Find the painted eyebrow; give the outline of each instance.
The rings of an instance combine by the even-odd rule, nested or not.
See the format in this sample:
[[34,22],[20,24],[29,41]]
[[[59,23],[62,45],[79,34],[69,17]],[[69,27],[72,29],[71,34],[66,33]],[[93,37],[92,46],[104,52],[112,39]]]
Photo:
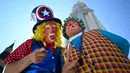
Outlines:
[[51,26],[47,25],[46,24],[45,28],[49,28]]
[[56,25],[53,25],[53,27],[56,27]]

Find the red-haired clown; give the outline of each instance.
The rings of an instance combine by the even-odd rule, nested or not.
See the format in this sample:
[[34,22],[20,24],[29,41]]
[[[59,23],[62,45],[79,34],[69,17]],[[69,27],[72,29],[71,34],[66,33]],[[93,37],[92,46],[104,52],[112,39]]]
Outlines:
[[[94,29],[87,32],[84,32],[85,27],[83,21],[75,16],[68,16],[70,17],[66,18],[65,23],[63,29],[63,34],[66,39],[68,39],[69,43],[67,48],[67,52],[65,53],[69,54],[67,58],[67,62],[65,62],[66,66],[62,67],[66,69],[67,65],[69,67],[68,73],[69,71],[73,71],[73,73],[130,73],[130,61],[127,56],[128,56],[129,50],[130,45],[129,44],[127,40],[119,36],[104,30],[98,29]],[[69,66],[69,64],[73,63],[76,64],[70,67]],[[77,63],[74,63],[75,62]]]

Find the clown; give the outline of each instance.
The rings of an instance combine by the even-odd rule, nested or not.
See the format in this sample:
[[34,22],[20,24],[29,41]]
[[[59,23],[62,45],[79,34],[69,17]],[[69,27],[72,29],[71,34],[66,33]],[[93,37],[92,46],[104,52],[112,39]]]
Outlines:
[[61,65],[61,55],[60,57],[61,51],[61,47],[60,47],[62,44],[61,37],[62,33],[61,24],[61,20],[57,18],[54,18],[52,10],[49,7],[41,5],[39,6],[38,6],[33,10],[31,15],[32,19],[35,23],[34,28],[33,26],[33,31],[34,35],[33,35],[32,39],[29,39],[22,44],[15,50],[5,59],[5,63],[7,64],[5,71],[5,73],[39,73],[61,73],[62,68]]
[[85,27],[83,21],[80,19],[74,16],[69,16],[71,17],[66,18],[63,30],[63,34],[66,39],[68,39],[69,43],[68,45],[67,52],[65,53],[69,53],[69,58],[67,58],[67,64],[65,61],[66,66],[62,67],[64,68],[68,66],[67,65],[69,66],[68,61],[71,62],[77,60],[78,60],[73,66],[69,67],[70,69],[71,70],[67,72],[84,73],[130,73],[130,60],[127,58],[129,50],[129,45],[128,41],[121,37],[111,33],[103,30],[99,30],[95,29],[87,32],[84,32]]

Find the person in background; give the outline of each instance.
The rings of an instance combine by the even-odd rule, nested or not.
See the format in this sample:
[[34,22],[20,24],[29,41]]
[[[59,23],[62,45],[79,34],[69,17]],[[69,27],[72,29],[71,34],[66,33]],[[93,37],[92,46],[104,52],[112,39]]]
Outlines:
[[62,26],[62,24],[60,19],[56,18],[54,18],[53,12],[49,7],[42,5],[40,5],[33,9],[33,10],[31,14],[32,21],[36,22],[33,28],[33,32],[34,34],[32,38],[27,40],[23,43],[6,58],[4,62],[7,64],[5,69],[5,73],[61,73],[62,71],[62,60],[61,53],[62,47],[61,47],[63,44],[61,40],[62,32],[61,24]]
[[13,48],[13,47],[15,43],[13,43],[5,49],[0,55],[0,73],[2,73],[4,69],[5,66],[4,61],[7,56],[12,52]]
[[[75,65],[71,66],[69,70],[74,72],[77,73],[130,73],[130,61],[127,56],[128,56],[129,49],[130,45],[127,40],[119,36],[104,30],[96,29],[90,30],[92,31],[84,32],[85,27],[83,21],[75,16],[69,16],[69,17],[65,19],[63,29],[63,34],[65,38],[69,41],[69,43],[67,47],[67,50],[66,54],[69,54],[66,62],[65,63],[69,61],[70,62],[76,61],[77,59],[77,63]],[[66,67],[70,65],[68,63]],[[65,57],[67,57],[66,55]]]

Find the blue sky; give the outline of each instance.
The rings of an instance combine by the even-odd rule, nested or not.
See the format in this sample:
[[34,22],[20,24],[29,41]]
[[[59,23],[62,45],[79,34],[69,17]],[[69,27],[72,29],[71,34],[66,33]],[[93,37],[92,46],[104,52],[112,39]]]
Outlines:
[[[33,25],[30,20],[31,12],[33,8],[39,5],[44,5],[48,6],[52,9],[55,14],[55,16],[59,18],[63,21],[66,17],[68,17],[72,10],[73,5],[79,1],[77,0],[1,0],[0,9],[0,47],[0,52],[1,52],[8,46],[16,40],[14,47],[14,49],[20,45],[21,43],[25,41],[33,35],[32,30]],[[94,10],[94,13],[103,26],[109,31],[116,34],[121,36],[128,40],[130,42],[130,5],[130,0],[78,0],[85,3],[86,3],[88,7]],[[129,57],[130,59],[130,54]]]

